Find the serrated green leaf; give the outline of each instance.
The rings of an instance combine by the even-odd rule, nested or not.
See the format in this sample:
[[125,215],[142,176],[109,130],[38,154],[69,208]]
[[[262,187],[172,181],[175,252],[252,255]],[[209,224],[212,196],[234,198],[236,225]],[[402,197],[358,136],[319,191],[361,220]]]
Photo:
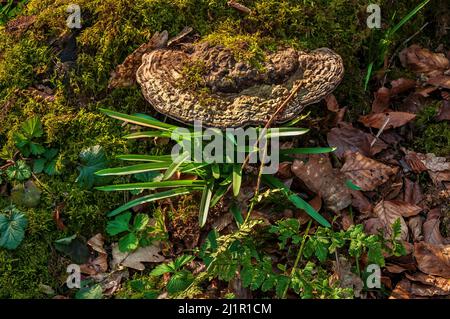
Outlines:
[[133,226],[133,230],[136,231],[141,231],[145,229],[148,224],[150,220],[149,216],[145,214],[137,214],[134,220]]
[[7,168],[6,173],[9,179],[12,180],[24,181],[30,178],[32,174],[30,167],[22,160],[18,160],[15,164]]
[[91,287],[84,287],[77,291],[75,295],[75,299],[102,299],[103,297],[103,292],[102,288],[100,284],[97,284]]
[[122,252],[128,252],[136,250],[139,246],[139,240],[136,235],[135,233],[130,233],[120,238],[118,245],[119,243],[119,250]]
[[128,212],[118,216],[113,220],[112,221],[108,221],[106,229],[107,233],[112,236],[116,235],[125,231],[130,231],[129,224],[132,216],[130,212]]
[[170,273],[174,271],[174,269],[167,264],[161,264],[157,266],[150,272],[150,276],[160,276],[166,273]]
[[77,177],[76,182],[82,187],[88,189],[98,185],[104,184],[109,179],[101,178],[94,173],[106,167],[108,163],[106,157],[106,155],[102,147],[98,145],[81,150],[80,157],[81,164],[78,168],[79,172],[79,176]]

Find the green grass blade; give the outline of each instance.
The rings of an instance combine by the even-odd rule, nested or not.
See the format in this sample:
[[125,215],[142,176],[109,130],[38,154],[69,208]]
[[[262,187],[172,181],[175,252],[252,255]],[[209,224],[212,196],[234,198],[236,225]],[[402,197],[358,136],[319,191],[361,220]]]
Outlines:
[[211,204],[211,200],[213,192],[212,191],[212,187],[209,185],[205,185],[203,191],[202,197],[200,205],[199,216],[199,224],[201,228],[206,224],[207,219],[209,211]]
[[270,186],[275,188],[282,189],[289,200],[298,208],[303,210],[320,224],[325,227],[331,227],[330,223],[321,215],[308,203],[289,189],[287,186],[278,179],[271,175],[262,175],[264,182]]
[[163,179],[164,180],[166,180],[170,179],[179,168],[182,165],[190,158],[190,152],[186,151],[185,152],[181,154],[173,161],[164,174]]
[[232,178],[232,182],[233,194],[236,198],[238,196],[240,191],[242,180],[242,166],[238,164],[234,164],[233,167]]
[[158,121],[153,120],[141,117],[142,116],[135,116],[122,113],[113,111],[112,110],[104,109],[101,108],[100,111],[111,117],[116,119],[134,124],[152,128],[157,129],[168,131],[169,130],[173,130],[177,128],[177,126],[172,125]]
[[318,147],[316,148],[297,148],[280,150],[280,154],[283,155],[303,154],[319,154],[332,152],[336,150],[336,148],[332,147],[324,147],[322,148]]
[[310,131],[308,130],[310,129],[300,128],[280,127],[282,128],[269,129],[266,135],[266,138],[278,137],[282,137],[297,136],[305,134]]
[[172,181],[149,182],[137,183],[121,184],[96,187],[97,190],[104,191],[121,191],[142,190],[147,189],[149,190],[161,188],[184,187],[201,187],[205,185],[205,181],[201,180],[176,180]]
[[215,206],[223,196],[224,196],[228,189],[228,185],[222,185],[218,187],[211,200],[211,207]]
[[220,167],[217,163],[213,163],[211,166],[212,175],[214,179],[219,179],[221,175],[220,168]]
[[143,132],[138,132],[126,135],[126,136],[123,137],[126,139],[131,139],[148,138],[161,137],[165,137],[170,138],[171,136],[171,132],[167,131],[141,131]]
[[388,32],[388,36],[392,36],[394,34],[406,23],[411,19],[424,7],[431,1],[429,0],[425,0],[416,7],[411,11],[397,24],[391,29]]
[[179,188],[167,191],[162,192],[141,197],[131,201],[124,205],[108,213],[107,217],[112,217],[117,215],[131,208],[142,204],[151,202],[167,198],[184,195],[188,194],[197,189],[195,188],[188,188],[182,187],[184,188]]
[[364,86],[364,91],[366,91],[371,77],[372,75],[373,68],[374,64],[374,62],[371,62],[368,67],[365,79]]
[[128,175],[161,170],[169,168],[170,164],[165,162],[163,163],[154,163],[140,164],[122,167],[105,169],[99,171],[94,174],[101,176],[115,176]]
[[172,156],[170,155],[143,155],[131,154],[128,154],[124,155],[120,155],[116,156],[117,159],[125,161],[129,161],[148,162],[160,162],[158,163],[167,162],[172,162],[173,160]]

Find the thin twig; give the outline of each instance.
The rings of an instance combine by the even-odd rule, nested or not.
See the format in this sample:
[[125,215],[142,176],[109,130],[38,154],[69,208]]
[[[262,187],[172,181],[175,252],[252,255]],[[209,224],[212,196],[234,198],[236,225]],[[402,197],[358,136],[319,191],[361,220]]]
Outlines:
[[373,147],[375,143],[378,139],[379,137],[383,132],[390,120],[390,117],[388,116],[382,126],[379,130],[377,134],[373,140],[372,141],[370,145],[370,147]]
[[228,1],[227,5],[241,12],[246,14],[250,14],[251,12],[251,10],[247,7],[241,4],[234,1],[235,0],[232,0]]

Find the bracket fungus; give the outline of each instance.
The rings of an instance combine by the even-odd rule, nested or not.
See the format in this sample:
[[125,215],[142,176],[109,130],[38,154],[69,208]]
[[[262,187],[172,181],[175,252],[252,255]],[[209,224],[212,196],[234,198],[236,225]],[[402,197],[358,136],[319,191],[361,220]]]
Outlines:
[[[159,112],[184,123],[192,123],[200,120],[204,126],[220,128],[265,124],[276,112],[281,103],[288,101],[276,118],[276,122],[281,123],[293,119],[308,105],[316,103],[332,92],[343,78],[344,70],[342,58],[330,49],[322,48],[309,52],[299,51],[286,47],[267,54],[264,62],[257,66],[243,61],[236,57],[231,49],[201,41],[157,48],[142,55],[142,63],[136,72],[136,78],[141,87],[144,97]],[[187,70],[196,66],[195,81],[190,77]]]

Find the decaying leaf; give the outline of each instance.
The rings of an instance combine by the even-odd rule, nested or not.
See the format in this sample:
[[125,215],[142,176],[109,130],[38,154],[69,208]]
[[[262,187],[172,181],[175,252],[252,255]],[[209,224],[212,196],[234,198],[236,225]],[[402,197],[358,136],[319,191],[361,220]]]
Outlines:
[[450,62],[444,54],[440,53],[434,53],[427,49],[421,47],[417,45],[413,45],[407,48],[406,48],[399,53],[399,57],[401,62],[404,67],[414,72],[419,74],[421,73],[431,77],[432,76],[440,75],[445,71],[450,68]]
[[87,244],[95,251],[102,254],[107,254],[103,246],[104,246],[104,238],[102,234],[100,233],[99,233],[95,235],[87,241]]
[[374,160],[364,156],[358,152],[345,152],[345,163],[341,169],[341,172],[345,174],[354,184],[358,186],[364,191],[369,191],[374,190],[378,186],[386,182],[390,176],[396,174],[398,170],[398,167],[393,168]]
[[417,153],[409,151],[406,151],[405,159],[410,166],[414,172],[420,172],[427,171],[433,181],[435,185],[439,186],[442,182],[446,181],[450,181],[450,162],[444,157],[438,157],[431,153],[425,154]]
[[415,114],[404,112],[385,112],[381,113],[373,113],[365,116],[361,116],[358,120],[366,126],[380,129],[382,128],[387,129],[400,127],[408,123],[413,120],[416,116]]
[[327,107],[328,110],[332,112],[338,112],[340,108],[339,105],[339,104],[336,98],[333,94],[331,94],[324,98],[326,103]]
[[329,145],[338,149],[334,153],[341,159],[346,151],[358,152],[366,156],[372,156],[389,147],[384,142],[379,139],[378,138],[372,147],[371,143],[375,138],[375,136],[355,128],[349,123],[341,122],[338,127],[332,129],[327,135],[327,140]]
[[6,31],[10,33],[12,33],[19,36],[25,32],[28,28],[34,24],[36,20],[36,15],[31,15],[33,16],[21,16],[12,20],[9,21],[6,25]]
[[423,240],[422,230],[423,220],[421,216],[417,216],[410,218],[408,221],[408,225],[412,235],[413,241],[416,242]]
[[418,214],[422,211],[422,208],[402,201],[392,200],[394,201],[386,201],[382,200],[374,207],[374,211],[375,215],[379,218],[383,226],[386,235],[390,236],[392,232],[392,226],[399,218],[401,227],[401,234],[400,239],[404,240],[408,240],[408,228],[405,221],[402,217],[409,217],[414,216]]
[[405,178],[404,183],[405,187],[404,192],[404,201],[415,205],[419,204],[423,199],[423,194],[420,185],[419,180],[418,180],[414,182],[407,178]]
[[427,83],[436,87],[440,87],[448,89],[450,89],[450,76],[443,75],[440,75],[433,77],[428,80]]
[[339,279],[339,284],[341,288],[352,288],[354,292],[355,297],[360,297],[363,287],[364,289],[364,284],[360,277],[351,271],[352,266],[350,262],[343,256],[339,256],[338,261],[333,261],[333,270],[337,275]]
[[445,120],[450,121],[450,101],[446,100],[445,99],[442,103],[442,104],[436,117],[437,120],[439,121],[443,121]]
[[131,253],[123,253],[120,251],[117,243],[113,244],[112,249],[113,249],[112,253],[113,255],[112,268],[116,268],[117,266],[121,266],[135,269],[141,271],[145,269],[145,265],[143,263],[151,262],[152,263],[159,263],[165,260],[164,256],[160,254],[161,250],[160,243],[156,242],[149,246],[139,248],[135,251]]
[[381,87],[375,94],[375,98],[372,104],[372,112],[375,113],[380,113],[385,111],[389,108],[390,98],[391,94],[389,89],[385,87]]
[[301,160],[295,160],[291,168],[293,173],[304,182],[307,187],[317,194],[319,194],[325,202],[328,207],[334,211],[339,211],[347,207],[351,204],[351,197],[349,188],[345,185],[346,179],[338,170],[333,168],[327,154],[314,154],[304,158],[305,161]]
[[418,267],[422,272],[426,274],[438,276],[446,278],[450,278],[450,245],[435,245],[424,242],[414,243],[414,256],[416,260]]
[[431,244],[437,245],[444,244],[444,239],[440,231],[440,208],[435,208],[428,212],[427,219],[423,225],[424,241]]
[[416,81],[411,79],[404,78],[400,78],[395,80],[391,81],[391,88],[390,92],[391,96],[394,96],[408,91],[416,87]]
[[412,275],[407,273],[405,275],[408,279],[414,282],[419,282],[420,284],[413,283],[411,290],[412,293],[419,296],[450,295],[450,278],[444,278],[435,276],[428,275],[418,272]]
[[392,292],[389,298],[390,299],[410,299],[414,297],[412,293],[411,292],[411,283],[410,281],[406,279],[402,279],[396,286],[394,290]]

